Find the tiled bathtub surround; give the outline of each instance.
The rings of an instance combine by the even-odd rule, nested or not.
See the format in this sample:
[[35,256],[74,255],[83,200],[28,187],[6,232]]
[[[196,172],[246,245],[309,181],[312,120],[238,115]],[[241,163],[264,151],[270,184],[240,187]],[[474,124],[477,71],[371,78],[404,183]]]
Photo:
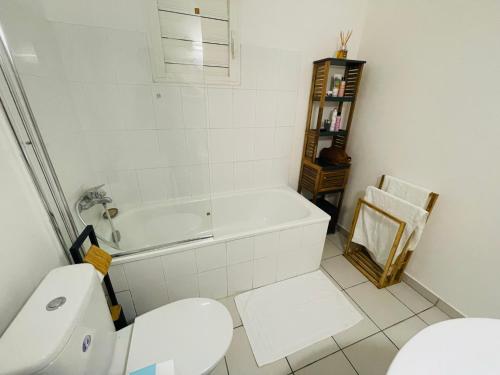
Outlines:
[[[97,15],[92,7],[77,15],[61,1],[46,0],[41,4],[46,16],[45,26],[52,42],[50,52],[51,64],[60,68],[48,72],[39,67],[20,62],[22,77],[28,83],[27,90],[44,135],[48,137],[58,129],[64,129],[65,137],[50,137],[48,146],[69,197],[73,201],[83,188],[103,183],[118,205],[200,196],[243,189],[287,185],[293,146],[301,144],[295,138],[300,56],[298,52],[247,45],[242,46],[242,77],[240,86],[217,86],[153,83],[147,42],[140,2],[134,1],[120,4],[123,19],[115,22],[115,7],[103,5]],[[65,154],[57,151],[69,142],[83,148],[69,160]],[[61,102],[61,95],[64,100],[64,116],[53,114],[59,112],[53,104]],[[90,168],[79,176],[73,174],[75,169]],[[275,74],[278,64],[285,61],[286,67]],[[54,113],[47,117],[47,108]],[[36,46],[41,50],[47,46]]]
[[220,298],[315,270],[319,268],[326,235],[327,223],[319,223],[247,237],[216,242],[212,241],[200,246],[194,245],[180,252],[134,261],[121,261],[117,258],[109,273],[120,302],[124,302],[124,309],[129,321],[135,317],[135,313],[141,314],[167,303],[190,297],[201,297]]

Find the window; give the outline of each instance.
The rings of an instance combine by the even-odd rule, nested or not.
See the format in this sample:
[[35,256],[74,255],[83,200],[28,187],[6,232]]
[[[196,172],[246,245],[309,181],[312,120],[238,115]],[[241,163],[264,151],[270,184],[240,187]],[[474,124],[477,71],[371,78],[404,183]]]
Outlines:
[[239,82],[239,46],[236,33],[237,13],[235,8],[237,0],[151,0],[151,12],[149,32],[154,81],[191,82],[220,83],[235,84]]

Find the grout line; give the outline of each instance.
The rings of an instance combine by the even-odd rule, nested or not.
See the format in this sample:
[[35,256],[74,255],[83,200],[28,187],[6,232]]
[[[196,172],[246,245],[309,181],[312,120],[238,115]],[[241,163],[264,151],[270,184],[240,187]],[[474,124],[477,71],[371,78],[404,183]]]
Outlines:
[[[348,357],[345,353],[342,347],[340,350],[345,358],[351,366],[354,371],[355,371],[357,375],[359,375],[359,373]],[[333,336],[332,337],[332,338],[334,341],[339,347],[340,349],[340,346]]]
[[398,352],[400,349],[392,340],[384,331],[383,331],[382,330],[383,335],[392,343],[397,350]]
[[285,355],[285,359],[291,371],[291,374],[294,374],[294,371],[291,366],[287,357]]
[[307,367],[324,359],[337,353],[341,351],[341,349],[340,347],[333,338],[333,336],[330,336],[334,341],[338,348],[338,349],[331,353],[309,363],[306,365],[301,367],[293,371],[299,371]]
[[243,327],[243,324],[241,324],[235,327],[233,327],[233,330],[238,328]]
[[228,366],[226,356],[224,356],[224,360],[226,369],[228,375],[230,375]]
[[[415,313],[415,314],[419,314],[421,312],[416,312],[413,310],[401,299],[387,287],[383,289],[385,289],[393,296],[399,301],[406,307],[411,311]],[[405,284],[413,290],[420,296],[430,303],[432,303],[429,301],[428,300],[409,285],[405,283]],[[427,309],[425,309],[421,311],[425,311]],[[403,283],[403,281],[400,282]]]
[[366,281],[363,281],[359,283],[353,285],[342,289],[344,290],[344,291],[351,288],[358,286],[362,284],[364,284],[370,281],[368,280],[364,280]]

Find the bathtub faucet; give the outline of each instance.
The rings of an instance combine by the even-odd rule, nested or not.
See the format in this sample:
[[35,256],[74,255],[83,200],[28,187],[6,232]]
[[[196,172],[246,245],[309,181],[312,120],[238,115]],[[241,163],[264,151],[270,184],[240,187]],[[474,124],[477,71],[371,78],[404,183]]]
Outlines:
[[97,186],[93,187],[85,191],[82,195],[79,200],[78,207],[80,211],[89,209],[95,205],[100,204],[105,205],[112,202],[112,198],[107,195],[106,191],[103,190],[104,184]]

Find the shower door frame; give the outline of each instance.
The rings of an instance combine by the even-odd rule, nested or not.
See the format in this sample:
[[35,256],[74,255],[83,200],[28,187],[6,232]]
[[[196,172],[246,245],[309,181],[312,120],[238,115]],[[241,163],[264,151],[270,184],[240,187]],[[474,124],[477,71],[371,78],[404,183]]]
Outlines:
[[4,110],[5,116],[25,165],[41,200],[59,242],[69,263],[74,263],[68,249],[78,236],[78,230],[45,144],[35,117],[30,105],[3,30],[0,24],[0,110]]

